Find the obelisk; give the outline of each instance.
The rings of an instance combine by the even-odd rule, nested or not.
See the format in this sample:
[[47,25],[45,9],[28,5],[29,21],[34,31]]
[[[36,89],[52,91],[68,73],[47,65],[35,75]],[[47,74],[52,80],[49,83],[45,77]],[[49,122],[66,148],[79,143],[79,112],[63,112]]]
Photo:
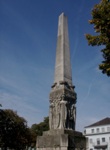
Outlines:
[[76,105],[75,107],[76,101],[76,94],[74,90],[74,87],[72,83],[72,74],[70,56],[69,42],[68,33],[68,25],[67,18],[63,12],[59,17],[57,41],[56,56],[55,73],[54,82],[52,86],[51,87],[50,97],[49,118],[49,124],[50,130],[48,131],[43,132],[43,136],[38,136],[37,138],[37,142],[36,144],[37,150],[77,150],[81,148],[84,149],[85,145],[85,138],[82,134],[81,132],[75,131],[76,117]]
[[76,114],[76,109],[75,105],[76,101],[76,94],[74,91],[74,87],[72,84],[72,73],[70,59],[69,36],[68,38],[68,25],[67,18],[63,12],[59,17],[58,28],[57,42],[56,55],[55,73],[54,82],[50,95],[50,113],[49,117],[50,125],[50,129],[70,129],[75,130]]
[[53,82],[58,83],[60,82],[58,81],[67,81],[71,86],[72,84],[72,75],[71,70],[70,55],[69,43],[68,30],[68,25],[67,18],[63,12],[59,17],[58,30],[57,41],[56,56],[55,74],[55,81]]

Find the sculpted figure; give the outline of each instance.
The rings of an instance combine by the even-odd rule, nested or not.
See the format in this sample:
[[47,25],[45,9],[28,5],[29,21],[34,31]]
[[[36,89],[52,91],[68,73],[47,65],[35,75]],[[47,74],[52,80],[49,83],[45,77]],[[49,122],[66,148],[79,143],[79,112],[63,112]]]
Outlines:
[[60,103],[60,122],[59,127],[60,129],[64,129],[66,127],[67,113],[67,104],[66,106],[67,102],[65,101],[64,101],[63,97]]
[[75,130],[75,126],[76,118],[76,109],[75,104],[72,104],[71,108],[70,109],[70,120],[69,118],[70,122],[70,128],[74,130]]
[[50,130],[53,129],[53,106],[54,108],[53,103],[51,103],[50,106],[49,119],[49,124]]

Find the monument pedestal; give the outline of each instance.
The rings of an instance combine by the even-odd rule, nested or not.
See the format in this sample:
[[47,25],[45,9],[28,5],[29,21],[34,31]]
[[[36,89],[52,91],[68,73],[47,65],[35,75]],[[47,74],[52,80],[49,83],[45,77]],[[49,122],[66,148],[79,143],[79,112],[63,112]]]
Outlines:
[[53,130],[50,130],[43,133],[43,136],[38,136],[37,139],[37,150],[74,150],[85,149],[86,145],[86,139],[82,134],[81,132],[70,130],[57,129]]

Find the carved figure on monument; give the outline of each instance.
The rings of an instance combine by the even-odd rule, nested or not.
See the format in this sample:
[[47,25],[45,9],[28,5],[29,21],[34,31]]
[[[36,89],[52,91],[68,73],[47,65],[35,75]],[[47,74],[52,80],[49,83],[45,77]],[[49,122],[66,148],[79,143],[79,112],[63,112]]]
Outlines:
[[75,104],[72,104],[71,108],[70,109],[70,128],[74,130],[75,130],[75,126],[76,118],[76,109]]
[[66,128],[69,129],[75,130],[76,114],[76,108],[74,103],[72,104],[69,102],[67,102],[67,115]]
[[60,103],[60,121],[59,128],[62,129],[66,128],[67,114],[67,100],[66,102],[63,98]]
[[50,106],[49,119],[49,126],[51,130],[53,127],[53,106],[54,108],[53,103],[51,103]]
[[55,106],[53,110],[54,117],[53,121],[54,127],[54,129],[58,128],[60,119],[59,116],[59,109],[60,111],[59,106],[60,108],[59,104],[60,106],[58,99],[55,103]]
[[50,94],[50,105],[49,120],[50,120],[49,123],[50,121],[49,125],[50,129],[57,129],[59,127],[60,121],[60,105],[61,97],[61,93],[58,93],[56,92],[52,94],[52,97]]

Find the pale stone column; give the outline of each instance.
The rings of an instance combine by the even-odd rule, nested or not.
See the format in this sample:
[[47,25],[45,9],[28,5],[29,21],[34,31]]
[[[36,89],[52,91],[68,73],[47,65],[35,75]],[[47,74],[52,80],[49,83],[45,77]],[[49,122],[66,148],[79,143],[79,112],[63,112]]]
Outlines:
[[[73,116],[71,114],[73,110],[71,109],[72,105],[76,103],[76,93],[74,92],[74,88],[72,85],[72,72],[70,58],[69,38],[68,35],[68,27],[67,18],[63,12],[59,17],[58,26],[57,44],[56,53],[56,58],[55,71],[54,84],[52,85],[52,89],[50,95],[50,113],[52,114],[49,114],[50,129],[56,129],[60,128],[60,129],[64,128],[70,129],[71,127],[74,131],[75,129],[75,120]],[[52,102],[54,105],[54,107],[52,111],[51,104]],[[64,95],[64,97],[62,100],[62,95]],[[60,111],[59,109],[60,107]],[[72,124],[73,122],[73,126]]]
[[69,43],[68,32],[68,27],[67,18],[64,14],[63,12],[59,17],[58,30],[57,43],[56,54],[56,58],[55,73],[55,77],[54,82],[57,83],[60,81],[67,81],[71,86],[72,84],[72,75],[71,70],[70,55]]

